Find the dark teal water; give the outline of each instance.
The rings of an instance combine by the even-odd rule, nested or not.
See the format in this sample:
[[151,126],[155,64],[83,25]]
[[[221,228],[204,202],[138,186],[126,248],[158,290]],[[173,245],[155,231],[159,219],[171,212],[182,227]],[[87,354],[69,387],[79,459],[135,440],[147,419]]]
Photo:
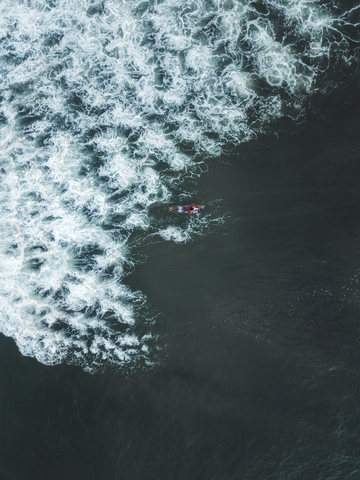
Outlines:
[[140,249],[149,257],[128,279],[129,286],[146,291],[152,310],[163,313],[154,329],[167,345],[162,365],[150,373],[125,377],[123,373],[109,370],[92,375],[67,364],[49,367],[21,355],[10,338],[0,338],[0,480],[97,479],[170,480],[247,480],[360,479],[359,440],[359,364],[360,172],[359,96],[355,80],[348,88],[340,89],[325,97],[313,97],[303,126],[285,125],[277,137],[265,135],[239,147],[221,162],[212,162],[198,185],[199,195],[209,211],[216,208],[228,216],[224,226],[185,245],[159,243]]

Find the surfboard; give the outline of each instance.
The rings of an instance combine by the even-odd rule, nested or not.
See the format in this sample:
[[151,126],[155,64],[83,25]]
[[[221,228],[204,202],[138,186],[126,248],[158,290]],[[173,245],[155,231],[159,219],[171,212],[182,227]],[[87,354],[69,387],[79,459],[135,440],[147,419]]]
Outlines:
[[180,213],[184,213],[188,214],[195,213],[199,212],[205,206],[201,205],[184,205],[180,206],[177,206],[169,207],[169,209],[171,212]]

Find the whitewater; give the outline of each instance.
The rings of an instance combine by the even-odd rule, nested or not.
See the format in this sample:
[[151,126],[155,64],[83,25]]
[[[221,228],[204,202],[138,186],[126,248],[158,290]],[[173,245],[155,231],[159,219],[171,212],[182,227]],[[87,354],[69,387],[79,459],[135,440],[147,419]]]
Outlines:
[[135,252],[146,242],[159,241],[185,242],[207,231],[208,223],[222,221],[210,213],[190,218],[184,227],[173,214],[156,221],[151,211],[155,207],[166,212],[169,205],[198,199],[182,187],[185,180],[199,176],[208,161],[263,132],[278,119],[286,116],[296,121],[303,120],[307,100],[316,92],[326,92],[335,87],[334,72],[358,64],[358,7],[343,11],[334,3],[299,0],[274,0],[259,2],[227,0],[161,1],[2,0],[0,9],[0,331],[15,340],[22,354],[35,357],[44,364],[73,363],[91,371],[113,366],[123,368],[152,368],[159,346],[152,328],[157,319],[147,311],[146,292],[132,291],[123,281],[136,264]]

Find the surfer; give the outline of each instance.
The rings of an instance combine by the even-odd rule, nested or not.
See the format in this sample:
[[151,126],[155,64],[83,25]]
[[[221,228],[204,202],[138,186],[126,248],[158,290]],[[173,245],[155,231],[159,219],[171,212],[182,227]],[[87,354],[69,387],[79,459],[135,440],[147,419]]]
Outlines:
[[172,212],[183,213],[189,214],[199,212],[202,207],[203,209],[203,206],[199,205],[185,205],[181,206],[177,206],[171,207],[168,209]]

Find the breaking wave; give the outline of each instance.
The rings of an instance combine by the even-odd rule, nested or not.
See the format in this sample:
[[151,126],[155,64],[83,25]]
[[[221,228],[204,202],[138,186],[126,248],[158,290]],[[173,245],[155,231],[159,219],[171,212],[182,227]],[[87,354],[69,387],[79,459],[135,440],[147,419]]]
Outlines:
[[140,311],[147,306],[145,294],[130,290],[122,281],[134,264],[133,250],[145,241],[157,240],[183,242],[205,231],[209,222],[222,221],[209,216],[192,219],[183,228],[171,214],[162,222],[152,220],[151,208],[180,202],[179,189],[184,179],[197,175],[205,159],[220,155],[227,147],[249,140],[276,119],[285,116],[300,119],[307,96],[333,85],[332,75],[337,67],[352,64],[356,50],[358,7],[344,13],[335,5],[303,0],[269,0],[261,2],[226,0],[103,1],[73,0],[2,0],[0,8],[0,208],[1,218],[0,331],[14,338],[21,352],[49,365],[65,361],[78,364],[90,372],[108,365],[149,368],[155,363],[156,339],[151,333],[154,319]]

